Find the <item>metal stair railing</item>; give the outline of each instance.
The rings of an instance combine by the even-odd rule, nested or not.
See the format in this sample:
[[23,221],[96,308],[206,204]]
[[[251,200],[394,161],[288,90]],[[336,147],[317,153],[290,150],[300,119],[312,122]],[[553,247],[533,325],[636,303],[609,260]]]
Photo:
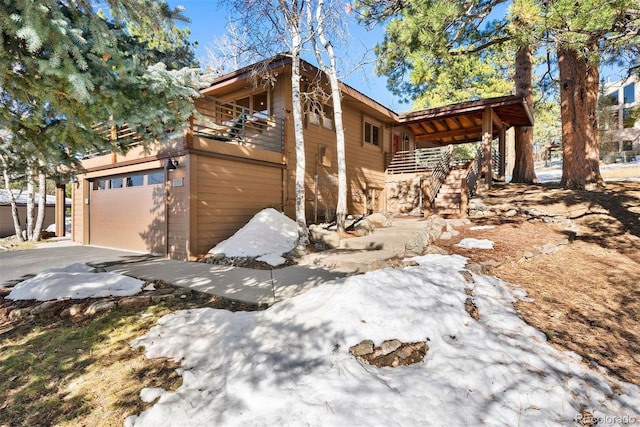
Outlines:
[[406,151],[399,151],[394,154],[392,159],[388,163],[387,170],[387,174],[415,173],[426,172],[436,169],[444,152],[449,153],[451,148],[443,147],[441,148],[432,148],[418,149]]
[[428,199],[430,204],[432,205],[443,183],[451,170],[451,160],[453,147],[449,145],[442,150],[440,157],[429,178],[429,190]]
[[476,194],[477,180],[481,170],[482,155],[482,151],[483,150],[479,149],[475,158],[471,161],[467,171],[466,180],[466,188],[468,196],[472,196]]

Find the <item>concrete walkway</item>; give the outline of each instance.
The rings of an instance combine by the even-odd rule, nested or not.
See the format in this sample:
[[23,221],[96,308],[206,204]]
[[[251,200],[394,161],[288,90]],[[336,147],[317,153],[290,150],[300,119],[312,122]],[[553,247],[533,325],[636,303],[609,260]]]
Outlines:
[[215,295],[251,303],[270,304],[287,299],[305,292],[321,283],[344,277],[345,274],[313,266],[297,265],[274,270],[261,270],[224,266],[219,266],[203,263],[176,261],[150,255],[90,246],[84,246],[69,241],[39,245],[39,249],[34,250],[14,251],[0,253],[0,285],[9,286],[51,268],[63,267],[80,262],[103,268],[107,271],[126,275],[144,280],[157,280]]
[[344,277],[342,273],[329,271],[318,267],[308,266],[293,266],[272,270],[261,270],[227,266],[220,266],[203,263],[177,261],[156,257],[149,257],[145,259],[139,258],[115,264],[101,264],[107,271],[126,275],[144,280],[158,280],[202,292],[245,302],[264,304],[270,304],[287,299],[305,292],[319,284]]

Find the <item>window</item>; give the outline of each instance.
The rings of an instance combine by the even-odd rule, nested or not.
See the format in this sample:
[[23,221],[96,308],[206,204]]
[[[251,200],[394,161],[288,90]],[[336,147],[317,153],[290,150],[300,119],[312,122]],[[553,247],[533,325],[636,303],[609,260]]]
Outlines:
[[632,128],[634,127],[635,119],[635,115],[631,113],[633,113],[633,109],[631,108],[625,108],[623,111],[623,128],[627,129],[628,128]]
[[265,119],[269,114],[269,106],[267,92],[261,92],[252,96],[252,106],[251,108],[261,115],[265,116]]
[[330,153],[327,146],[323,145],[322,144],[319,148],[318,157],[318,163],[326,167],[331,167],[331,158]]
[[334,111],[332,107],[325,105],[323,108],[322,122],[322,126],[327,129],[332,130],[334,129]]
[[109,180],[102,179],[93,182],[93,189],[96,190],[105,190],[109,188]]
[[140,174],[138,175],[134,175],[126,177],[126,187],[129,187],[142,186],[143,184],[144,175]]
[[366,121],[364,123],[364,142],[370,144],[377,146],[380,146],[380,128],[379,126]]
[[614,92],[612,92],[606,95],[606,100],[608,104],[613,105],[618,105],[619,101],[618,95],[618,91],[617,90]]
[[627,141],[623,141],[623,145],[622,150],[625,151],[633,151],[633,142],[629,140],[625,140]]
[[626,104],[635,102],[635,85],[636,84],[632,83],[623,88],[623,95],[624,103]]
[[123,178],[115,178],[111,179],[111,187],[109,188],[113,189],[122,188],[123,186]]
[[151,185],[162,184],[165,182],[164,172],[155,172],[153,173],[149,173],[147,176],[147,185]]
[[311,124],[320,126],[321,122],[321,113],[320,109],[317,105],[313,105],[308,108],[307,115],[308,123]]

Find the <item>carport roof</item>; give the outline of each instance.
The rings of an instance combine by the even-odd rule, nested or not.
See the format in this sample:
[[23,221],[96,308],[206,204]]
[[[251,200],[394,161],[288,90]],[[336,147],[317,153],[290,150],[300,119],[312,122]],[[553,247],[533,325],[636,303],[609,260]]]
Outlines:
[[436,108],[415,111],[399,115],[399,124],[409,126],[414,133],[417,146],[426,145],[446,145],[480,141],[482,137],[482,120],[485,109],[490,108],[493,125],[493,137],[497,136],[501,128],[508,128],[514,126],[532,126],[534,122],[531,108],[523,96],[506,96],[459,103]]

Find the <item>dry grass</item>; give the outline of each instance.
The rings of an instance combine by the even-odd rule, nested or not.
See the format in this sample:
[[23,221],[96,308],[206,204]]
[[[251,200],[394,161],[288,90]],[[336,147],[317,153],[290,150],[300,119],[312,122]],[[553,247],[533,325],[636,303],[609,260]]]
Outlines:
[[[0,322],[0,359],[0,422],[0,426],[47,425],[78,426],[122,426],[126,417],[140,412],[150,405],[142,402],[138,395],[143,387],[158,387],[174,391],[181,383],[181,378],[175,371],[179,364],[167,359],[147,359],[142,352],[131,348],[130,342],[148,331],[161,316],[175,310],[207,306],[237,310],[258,308],[195,292],[189,292],[186,298],[176,298],[143,307],[120,307],[86,318],[63,318],[51,313],[40,317]],[[13,303],[22,307],[36,302]]]
[[[493,260],[501,263],[492,273],[504,280],[521,286],[535,301],[518,303],[516,309],[527,322],[545,332],[551,343],[562,349],[574,351],[586,359],[605,368],[612,374],[625,381],[640,384],[640,266],[640,182],[608,183],[604,190],[591,192],[566,190],[551,186],[533,186],[511,185],[500,186],[483,196],[486,204],[517,206],[523,208],[535,207],[551,214],[564,215],[572,219],[579,227],[575,242],[559,247],[557,252],[525,260],[521,257],[525,250],[567,237],[567,232],[558,226],[519,218],[494,217],[473,222],[496,225],[494,229],[473,231],[462,228],[462,234],[443,245],[449,252],[460,253],[475,262]],[[464,237],[487,238],[495,242],[495,251],[466,250],[453,246]]]

